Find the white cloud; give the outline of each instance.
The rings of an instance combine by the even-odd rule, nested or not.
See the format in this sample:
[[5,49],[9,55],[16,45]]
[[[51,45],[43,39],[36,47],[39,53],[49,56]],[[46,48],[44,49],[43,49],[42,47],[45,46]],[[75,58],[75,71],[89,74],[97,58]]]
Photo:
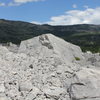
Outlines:
[[16,3],[10,2],[5,6],[17,6],[22,5],[20,3]]
[[90,7],[86,5],[82,6],[87,9]]
[[20,4],[24,3],[31,2],[43,1],[45,0],[14,0],[15,3],[22,3]]
[[43,23],[35,21],[30,22],[34,24],[39,24],[39,25],[43,24]]
[[5,6],[7,4],[3,3],[0,3],[0,6]]
[[71,10],[66,12],[65,14],[58,16],[51,17],[50,21],[46,22],[47,23],[53,25],[66,25],[81,24],[100,24],[100,7],[94,9],[90,8],[83,10]]
[[73,8],[77,8],[77,5],[75,4],[72,5]]
[[18,6],[29,2],[33,2],[46,1],[44,0],[10,0],[12,1],[7,3],[6,2],[2,2],[1,1],[0,6]]

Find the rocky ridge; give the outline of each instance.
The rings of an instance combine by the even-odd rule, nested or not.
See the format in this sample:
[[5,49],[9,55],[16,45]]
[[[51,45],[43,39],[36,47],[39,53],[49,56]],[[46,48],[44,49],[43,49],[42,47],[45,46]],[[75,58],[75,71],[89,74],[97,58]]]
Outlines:
[[70,43],[66,42],[62,39],[58,38],[51,34],[44,34],[46,35],[41,35],[37,37],[27,40],[21,42],[20,46],[15,46],[17,45],[10,44],[10,46],[0,46],[0,100],[100,100],[100,72],[99,68],[100,64],[100,55],[99,53],[95,54],[90,53],[92,52],[83,53],[79,47]]

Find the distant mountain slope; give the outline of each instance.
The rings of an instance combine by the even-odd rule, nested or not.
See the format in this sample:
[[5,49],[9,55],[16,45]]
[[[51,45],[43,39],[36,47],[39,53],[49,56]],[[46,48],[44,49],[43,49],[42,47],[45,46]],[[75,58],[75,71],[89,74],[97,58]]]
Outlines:
[[68,41],[77,45],[82,46],[80,47],[84,50],[90,50],[94,52],[96,52],[100,51],[100,25],[90,25],[86,24],[78,25],[60,26],[56,26],[46,25],[47,24],[43,25],[38,25],[26,22],[18,21],[12,21],[8,20],[0,19],[0,43],[4,43],[11,42],[18,44],[23,40],[25,40],[33,37],[36,36],[47,33],[51,33],[64,39],[67,41]]

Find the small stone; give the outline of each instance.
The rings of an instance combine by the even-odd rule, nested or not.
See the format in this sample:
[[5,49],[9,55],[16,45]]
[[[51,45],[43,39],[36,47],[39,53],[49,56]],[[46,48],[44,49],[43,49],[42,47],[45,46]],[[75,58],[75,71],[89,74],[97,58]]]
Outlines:
[[47,87],[43,89],[44,94],[49,98],[52,98],[59,99],[59,98],[61,95],[66,93],[65,89],[59,87],[55,87],[51,86],[53,87]]
[[33,86],[31,82],[29,81],[25,81],[27,82],[21,82],[19,87],[20,89],[20,91],[28,91],[32,90]]
[[0,93],[6,92],[5,91],[5,89],[4,84],[0,84]]

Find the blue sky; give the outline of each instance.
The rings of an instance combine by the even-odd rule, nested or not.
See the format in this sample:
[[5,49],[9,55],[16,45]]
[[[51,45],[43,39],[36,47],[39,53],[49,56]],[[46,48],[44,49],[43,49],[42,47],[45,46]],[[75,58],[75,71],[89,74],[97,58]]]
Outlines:
[[83,23],[90,24],[100,24],[100,17],[99,19],[100,13],[100,0],[0,0],[0,19],[18,20],[30,22],[41,24],[48,23],[46,24],[57,25],[64,25],[81,24],[85,24]]

